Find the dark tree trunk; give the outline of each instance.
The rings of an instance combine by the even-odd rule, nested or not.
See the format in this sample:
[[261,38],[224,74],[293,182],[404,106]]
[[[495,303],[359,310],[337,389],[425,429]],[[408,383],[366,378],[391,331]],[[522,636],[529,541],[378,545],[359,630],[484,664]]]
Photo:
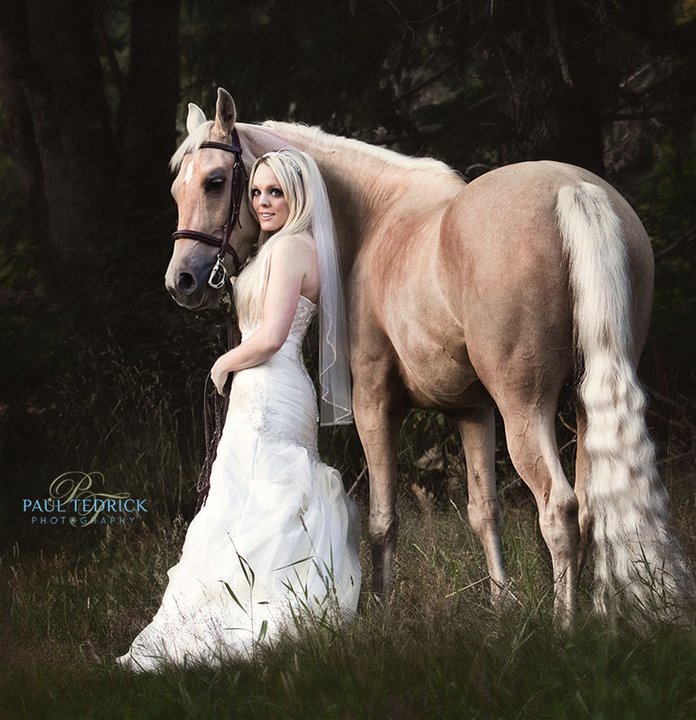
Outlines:
[[[23,116],[24,127],[28,129],[30,116],[34,140],[33,149],[27,141],[17,152],[23,157],[18,166],[29,170],[30,184],[37,186],[36,174],[40,168],[43,203],[33,211],[46,216],[46,233],[36,241],[39,248],[49,253],[51,264],[56,272],[79,270],[89,265],[98,248],[106,242],[104,237],[112,217],[113,180],[115,175],[113,138],[106,104],[99,56],[92,20],[92,2],[84,0],[2,0],[3,19],[11,23],[3,29],[3,53],[11,54],[14,71],[11,83],[3,85],[3,100],[14,106],[16,117]],[[23,38],[21,43],[6,42],[7,35]],[[24,109],[19,99],[20,85],[26,102]]]
[[[23,79],[27,63],[22,50],[27,44],[27,36],[22,30],[27,27],[23,3],[2,4],[0,6],[0,93],[4,118],[4,127],[1,140],[3,148],[10,157],[17,172],[17,176],[29,198],[29,203],[32,209],[32,223],[36,237],[43,237],[47,231],[45,199],[43,193],[43,177],[39,155],[34,136],[34,126],[24,90]],[[14,238],[2,238],[10,246],[14,245]]]
[[130,190],[130,211],[137,218],[143,218],[170,206],[168,162],[176,143],[176,117],[179,98],[179,22],[180,0],[133,0],[131,7],[131,38],[130,61],[123,119],[123,178]]

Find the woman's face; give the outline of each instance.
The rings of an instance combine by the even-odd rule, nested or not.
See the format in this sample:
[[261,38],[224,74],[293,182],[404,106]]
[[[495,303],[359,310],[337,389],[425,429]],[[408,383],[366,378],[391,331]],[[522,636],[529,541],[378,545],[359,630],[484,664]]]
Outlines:
[[264,163],[258,166],[254,176],[251,195],[253,208],[257,215],[262,230],[271,233],[278,231],[285,225],[289,216],[289,209],[288,204],[275,174],[268,165]]

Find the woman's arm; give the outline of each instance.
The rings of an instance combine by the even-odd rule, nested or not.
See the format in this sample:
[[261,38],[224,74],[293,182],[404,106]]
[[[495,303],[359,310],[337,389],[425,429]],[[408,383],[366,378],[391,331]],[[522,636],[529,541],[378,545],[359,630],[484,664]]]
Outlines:
[[237,347],[224,354],[216,361],[211,370],[211,377],[218,391],[222,394],[228,373],[254,366],[265,362],[281,348],[287,338],[307,275],[317,274],[316,255],[310,244],[312,239],[293,236],[280,239],[272,251],[267,288],[264,303],[262,320],[256,331]]

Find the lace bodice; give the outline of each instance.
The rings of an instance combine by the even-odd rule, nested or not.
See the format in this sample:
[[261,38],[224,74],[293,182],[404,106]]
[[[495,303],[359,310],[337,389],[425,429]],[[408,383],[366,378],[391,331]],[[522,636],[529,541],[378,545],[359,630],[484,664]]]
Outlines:
[[295,315],[288,336],[302,343],[316,311],[316,304],[304,296],[300,295]]
[[[286,340],[281,348],[264,362],[235,373],[230,400],[230,413],[244,415],[243,424],[266,437],[274,437],[306,449],[312,457],[317,457],[317,433],[318,423],[317,400],[314,386],[307,372],[302,355],[303,341],[316,311],[316,305],[306,297],[300,296],[293,320]],[[250,326],[244,322],[244,308],[239,308],[243,342],[258,329],[260,323]]]
[[[311,323],[316,311],[316,304],[303,295],[300,295],[297,308],[288,335],[287,343],[288,341],[294,344],[301,344]],[[247,324],[244,319],[243,311],[240,311],[240,327],[243,337],[247,337],[257,329],[258,324],[252,325]]]

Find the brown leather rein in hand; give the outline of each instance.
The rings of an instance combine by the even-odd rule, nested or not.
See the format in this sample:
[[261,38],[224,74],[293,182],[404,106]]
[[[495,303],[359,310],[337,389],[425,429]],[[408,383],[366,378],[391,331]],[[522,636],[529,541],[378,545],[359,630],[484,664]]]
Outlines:
[[[208,286],[220,291],[225,285],[230,297],[231,311],[227,316],[228,350],[236,347],[241,340],[234,301],[233,289],[224,260],[227,254],[231,255],[233,263],[232,276],[236,276],[242,268],[242,263],[230,240],[235,225],[241,228],[240,211],[248,180],[247,172],[242,160],[242,148],[236,129],[232,131],[232,143],[228,144],[209,141],[203,142],[199,147],[223,150],[234,154],[234,161],[230,185],[230,200],[221,238],[211,234],[189,229],[179,229],[172,234],[172,240],[190,239],[220,248],[208,279]],[[213,413],[209,408],[208,384],[209,374],[204,389],[204,418],[206,449],[206,456],[197,483],[198,498],[196,509],[196,515],[206,501],[210,487],[210,477],[227,411],[233,373],[229,373],[225,386],[225,394],[222,402],[215,394]],[[211,434],[211,424],[215,425]]]

